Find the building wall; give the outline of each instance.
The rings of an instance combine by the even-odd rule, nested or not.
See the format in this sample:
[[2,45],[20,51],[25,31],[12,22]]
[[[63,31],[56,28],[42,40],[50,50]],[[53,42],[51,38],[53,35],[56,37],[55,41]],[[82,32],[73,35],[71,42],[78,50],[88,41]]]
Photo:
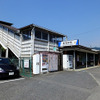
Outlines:
[[[26,41],[28,42],[29,40],[29,43],[31,39],[31,46],[32,44],[31,48],[31,51],[30,52],[33,50],[34,53],[32,54],[37,53],[41,51],[46,51],[55,52],[59,52],[58,46],[58,42],[62,41],[63,39],[63,37],[60,37],[52,33],[52,34],[48,32],[41,30],[37,29],[33,29],[32,31],[32,28],[30,32],[30,29],[28,30],[28,29],[21,32],[22,34],[22,43]],[[32,47],[33,46],[33,49]]]

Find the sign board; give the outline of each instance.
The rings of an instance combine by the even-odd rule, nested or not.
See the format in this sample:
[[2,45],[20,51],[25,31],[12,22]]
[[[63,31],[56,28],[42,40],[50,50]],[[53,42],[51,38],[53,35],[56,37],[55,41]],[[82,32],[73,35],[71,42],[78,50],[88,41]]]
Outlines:
[[24,61],[24,68],[29,68],[29,61],[30,60],[26,59]]
[[60,42],[58,43],[58,47],[71,46],[75,45],[79,45],[79,40],[73,40],[71,41],[66,41]]

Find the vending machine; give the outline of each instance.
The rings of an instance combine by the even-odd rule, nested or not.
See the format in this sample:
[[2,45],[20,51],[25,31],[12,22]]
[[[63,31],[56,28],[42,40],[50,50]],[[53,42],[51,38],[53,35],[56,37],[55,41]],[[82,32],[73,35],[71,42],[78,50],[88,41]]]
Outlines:
[[44,54],[40,53],[41,54],[34,54],[33,57],[33,74],[38,74],[46,72],[48,72],[48,54]]
[[45,54],[41,53],[40,55],[41,59],[41,73],[47,73],[48,71],[48,64],[49,66],[48,61],[48,54],[43,53]]
[[73,68],[73,55],[69,55],[65,54],[63,56],[63,68],[64,70]]

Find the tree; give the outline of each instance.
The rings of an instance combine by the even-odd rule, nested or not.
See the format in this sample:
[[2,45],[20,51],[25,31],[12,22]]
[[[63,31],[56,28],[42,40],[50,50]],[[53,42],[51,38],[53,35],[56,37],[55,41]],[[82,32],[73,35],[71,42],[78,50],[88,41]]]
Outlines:
[[0,44],[0,56],[1,58],[3,53],[4,55],[5,50]]

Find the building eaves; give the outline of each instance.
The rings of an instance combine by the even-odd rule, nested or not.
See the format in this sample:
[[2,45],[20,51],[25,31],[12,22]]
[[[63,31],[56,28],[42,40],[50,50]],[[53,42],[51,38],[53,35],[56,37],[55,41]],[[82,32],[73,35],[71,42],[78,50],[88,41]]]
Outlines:
[[90,48],[80,45],[72,45],[74,46],[70,46],[60,47],[60,49],[64,49],[68,50],[66,49],[71,50],[85,50],[89,52],[96,53],[98,53],[98,51],[95,51]]
[[0,23],[6,25],[10,26],[14,24],[8,22],[2,21],[0,21]]
[[18,29],[14,27],[8,25],[2,24],[0,22],[0,26],[1,25],[5,27],[14,31],[14,32],[18,32]]
[[51,33],[54,34],[64,37],[68,37],[67,36],[61,33],[56,32],[46,28],[44,28],[34,24],[31,24],[24,27],[18,29],[21,30],[22,30],[22,31],[28,28],[33,28],[34,27],[38,29],[46,31]]

